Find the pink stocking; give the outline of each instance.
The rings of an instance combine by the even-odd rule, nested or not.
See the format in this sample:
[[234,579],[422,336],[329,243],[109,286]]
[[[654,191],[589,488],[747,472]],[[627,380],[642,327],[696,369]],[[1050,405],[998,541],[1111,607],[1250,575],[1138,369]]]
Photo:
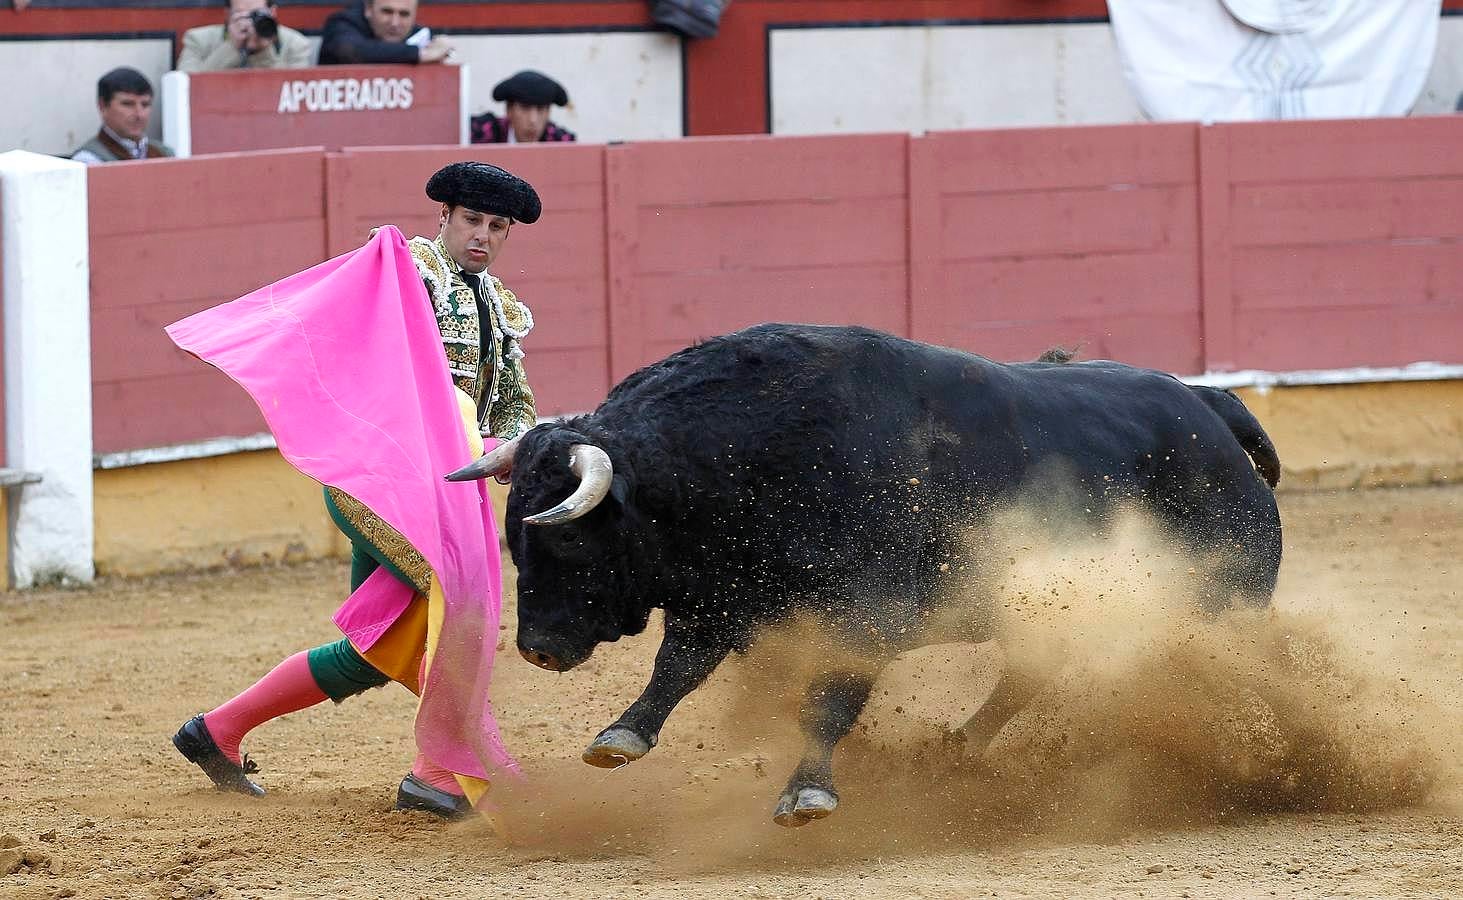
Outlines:
[[[433,763],[419,751],[412,765],[411,773],[420,780],[438,789],[455,796],[463,796],[463,792],[453,773]],[[427,663],[425,653],[420,664],[418,685],[425,689],[427,675]]]
[[455,796],[463,796],[463,792],[453,773],[431,762],[419,752],[411,768],[412,774],[422,781],[440,790]]
[[248,731],[269,720],[317,704],[327,699],[327,695],[321,690],[310,671],[307,651],[302,651],[283,661],[252,686],[219,707],[205,714],[204,721],[211,736],[224,755],[236,764],[240,762],[239,744]]

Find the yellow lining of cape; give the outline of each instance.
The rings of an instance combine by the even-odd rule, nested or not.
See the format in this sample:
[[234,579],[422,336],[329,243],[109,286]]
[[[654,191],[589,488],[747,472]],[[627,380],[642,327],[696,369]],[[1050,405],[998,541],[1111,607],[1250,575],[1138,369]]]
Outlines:
[[[361,652],[367,661],[390,678],[402,684],[420,697],[421,690],[418,681],[424,654],[428,672],[435,655],[441,631],[445,604],[438,580],[432,576],[428,595],[416,594],[406,610],[369,649]],[[476,807],[491,785],[487,780],[453,773],[471,803]],[[497,829],[500,825],[493,816],[488,816]]]

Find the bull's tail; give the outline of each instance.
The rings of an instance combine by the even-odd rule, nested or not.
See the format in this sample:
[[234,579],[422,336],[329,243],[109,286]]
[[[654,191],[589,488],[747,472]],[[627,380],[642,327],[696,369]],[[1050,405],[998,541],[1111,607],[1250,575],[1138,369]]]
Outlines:
[[1199,385],[1190,385],[1191,389],[1224,421],[1241,446],[1251,458],[1258,472],[1272,489],[1276,486],[1280,478],[1281,468],[1278,455],[1273,444],[1258,421],[1232,391]]

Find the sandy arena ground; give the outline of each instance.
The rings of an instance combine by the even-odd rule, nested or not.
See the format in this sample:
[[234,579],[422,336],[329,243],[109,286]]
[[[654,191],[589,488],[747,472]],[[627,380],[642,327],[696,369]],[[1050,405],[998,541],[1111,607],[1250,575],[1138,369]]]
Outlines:
[[[657,750],[622,771],[593,770],[578,753],[642,688],[657,641],[652,633],[603,648],[579,670],[554,676],[519,661],[506,630],[495,690],[506,738],[532,777],[529,786],[498,794],[511,844],[480,820],[451,826],[390,809],[396,784],[411,760],[412,697],[397,686],[293,715],[258,729],[245,742],[270,793],[263,801],[216,793],[167,741],[185,718],[225,699],[290,653],[336,637],[328,620],[348,577],[342,564],[323,564],[131,581],[0,596],[0,896],[7,897],[761,897],[1219,897],[1254,896],[1463,897],[1463,487],[1281,495],[1288,544],[1274,614],[1200,626],[1133,607],[1071,623],[1086,649],[1039,709],[1014,724],[981,763],[937,735],[986,683],[990,649],[940,648],[896,672],[836,760],[843,805],[832,818],[794,832],[772,825],[770,811],[790,767],[791,706],[779,694],[780,661],[764,653],[729,662],[672,716]],[[1042,565],[1025,570],[1040,608],[1073,613],[1096,585],[1146,576],[1100,569],[1084,584]]]

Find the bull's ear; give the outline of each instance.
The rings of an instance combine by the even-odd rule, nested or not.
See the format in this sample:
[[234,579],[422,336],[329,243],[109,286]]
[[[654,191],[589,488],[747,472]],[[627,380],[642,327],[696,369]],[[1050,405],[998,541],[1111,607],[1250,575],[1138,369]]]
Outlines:
[[629,505],[633,489],[629,479],[620,474],[616,474],[612,477],[609,495],[622,510]]

